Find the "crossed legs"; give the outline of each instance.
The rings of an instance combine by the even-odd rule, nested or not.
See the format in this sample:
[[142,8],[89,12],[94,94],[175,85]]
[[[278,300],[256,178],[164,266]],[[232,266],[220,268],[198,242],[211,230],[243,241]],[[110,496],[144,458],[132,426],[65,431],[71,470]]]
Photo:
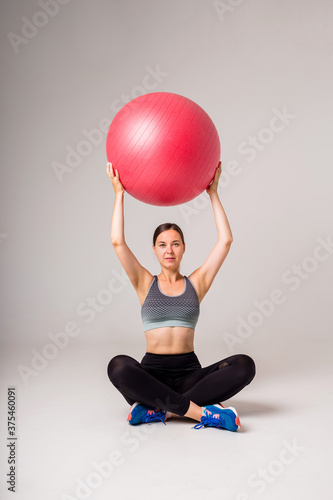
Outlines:
[[185,378],[179,387],[175,390],[143,368],[139,362],[127,355],[118,355],[112,358],[108,366],[108,375],[110,380],[130,405],[138,401],[151,408],[159,408],[181,416],[189,417],[200,421],[202,406],[216,403],[226,400],[236,394],[252,381],[255,375],[255,363],[249,356],[242,354],[236,354],[205,367],[196,369]]

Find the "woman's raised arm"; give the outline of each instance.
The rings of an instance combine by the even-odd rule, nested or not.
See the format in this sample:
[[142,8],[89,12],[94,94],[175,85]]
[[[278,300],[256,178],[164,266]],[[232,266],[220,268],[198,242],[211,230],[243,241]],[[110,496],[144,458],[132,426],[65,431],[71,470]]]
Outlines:
[[231,244],[233,240],[231,229],[226,215],[219,198],[217,191],[218,181],[221,174],[221,162],[220,162],[216,171],[214,179],[210,185],[206,190],[210,197],[214,214],[217,232],[218,236],[218,240],[202,266],[195,270],[189,277],[197,282],[200,293],[200,298],[202,299],[209,289],[215,277],[226,257],[230,249]]
[[111,242],[113,245],[120,244],[125,242],[124,229],[124,207],[123,209],[124,191],[125,191],[119,179],[119,172],[116,170],[114,174],[112,164],[108,162],[106,169],[107,174],[111,180],[115,191],[115,198],[114,207],[111,224]]
[[120,261],[124,269],[136,291],[140,292],[141,288],[145,287],[147,282],[151,282],[152,276],[139,262],[128,246],[125,241],[124,228],[124,188],[121,183],[119,178],[119,174],[117,170],[113,174],[113,167],[111,163],[107,163],[107,173],[111,180],[115,191],[115,198],[114,207],[111,224],[111,242]]
[[220,161],[215,174],[214,180],[206,190],[210,197],[214,213],[215,220],[218,236],[218,242],[226,244],[230,244],[233,240],[231,229],[227,218],[224,210],[220,201],[217,191],[218,182],[222,171],[221,167],[221,163]]

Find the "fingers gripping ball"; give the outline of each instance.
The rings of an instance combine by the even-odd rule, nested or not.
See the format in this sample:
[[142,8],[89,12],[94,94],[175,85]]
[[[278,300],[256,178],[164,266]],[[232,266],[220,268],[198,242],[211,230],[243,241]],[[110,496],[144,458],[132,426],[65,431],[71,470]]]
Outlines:
[[181,95],[165,92],[157,92],[139,96],[123,106],[113,119],[108,132],[106,142],[107,159],[118,170],[121,183],[126,191],[136,199],[151,205],[168,206],[186,203],[201,194],[209,185],[213,179],[219,162],[221,150],[218,134],[213,122],[205,111],[193,101]]

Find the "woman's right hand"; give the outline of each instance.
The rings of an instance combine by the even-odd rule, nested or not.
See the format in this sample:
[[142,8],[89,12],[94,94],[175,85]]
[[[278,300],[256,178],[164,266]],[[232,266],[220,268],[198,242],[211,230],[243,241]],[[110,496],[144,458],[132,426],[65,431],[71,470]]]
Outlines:
[[113,168],[112,163],[108,162],[106,166],[106,170],[107,174],[111,180],[115,191],[115,194],[120,193],[124,193],[125,190],[121,183],[119,179],[119,174],[118,170],[115,170],[115,175],[113,172]]

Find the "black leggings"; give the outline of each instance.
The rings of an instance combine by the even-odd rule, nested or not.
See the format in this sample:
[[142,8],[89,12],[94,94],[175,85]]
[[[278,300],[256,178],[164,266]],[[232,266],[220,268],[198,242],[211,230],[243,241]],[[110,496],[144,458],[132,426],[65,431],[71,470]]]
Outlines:
[[191,401],[200,406],[204,406],[221,402],[230,398],[251,382],[255,375],[255,364],[251,357],[243,354],[234,355],[202,368],[196,355],[193,351],[188,353],[174,354],[164,354],[146,353],[140,363],[130,356],[124,355],[118,355],[112,358],[107,367],[108,376],[113,385],[118,389],[130,405],[139,402],[150,408],[157,408],[169,411],[182,416],[187,413]]

